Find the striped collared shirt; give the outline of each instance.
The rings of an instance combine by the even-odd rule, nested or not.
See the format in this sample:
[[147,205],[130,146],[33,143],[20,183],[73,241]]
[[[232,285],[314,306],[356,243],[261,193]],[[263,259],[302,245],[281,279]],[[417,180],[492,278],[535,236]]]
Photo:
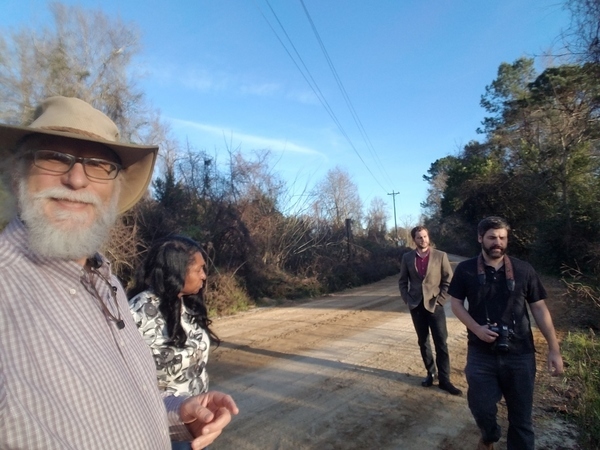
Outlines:
[[[110,293],[111,287],[97,275],[91,275],[75,262],[44,258],[31,252],[27,245],[27,232],[20,220],[14,219],[0,235],[0,449],[170,449],[169,419],[180,432],[184,428],[175,417],[181,399],[167,398],[163,400],[158,390],[154,362],[131,317],[123,288],[110,271],[109,263],[105,261],[98,270],[117,288],[117,308]],[[122,318],[126,326],[121,330],[103,309],[98,298],[93,294],[95,288],[112,315]],[[190,435],[172,437],[183,440]]]

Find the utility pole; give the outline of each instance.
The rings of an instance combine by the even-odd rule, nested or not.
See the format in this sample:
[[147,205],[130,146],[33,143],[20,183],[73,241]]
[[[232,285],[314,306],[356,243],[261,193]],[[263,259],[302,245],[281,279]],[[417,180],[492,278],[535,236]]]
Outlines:
[[352,248],[351,244],[352,236],[351,224],[352,220],[348,218],[345,221],[347,237],[348,255],[348,263],[350,263],[352,258]]
[[398,246],[399,237],[398,239],[398,234],[396,217],[396,213],[395,196],[400,194],[398,193],[400,192],[394,192],[386,194],[388,195],[392,195],[393,199],[394,217],[395,231],[396,239],[396,243]]

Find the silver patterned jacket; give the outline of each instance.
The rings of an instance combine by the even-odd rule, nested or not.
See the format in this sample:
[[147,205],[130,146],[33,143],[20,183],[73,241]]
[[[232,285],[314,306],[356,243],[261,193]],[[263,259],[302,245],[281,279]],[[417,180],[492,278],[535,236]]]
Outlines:
[[183,396],[196,395],[208,391],[208,377],[206,366],[208,359],[210,343],[208,334],[197,324],[191,322],[191,317],[182,303],[181,324],[187,336],[185,346],[181,348],[166,344],[168,337],[165,320],[158,308],[159,304],[159,299],[152,291],[148,290],[137,295],[129,301],[131,313],[146,344],[150,347],[155,362],[158,382],[160,389],[174,395]]

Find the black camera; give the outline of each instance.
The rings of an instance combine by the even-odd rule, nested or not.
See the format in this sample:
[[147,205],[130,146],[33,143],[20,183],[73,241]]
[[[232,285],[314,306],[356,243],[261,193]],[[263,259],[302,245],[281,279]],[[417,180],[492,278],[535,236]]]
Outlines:
[[498,352],[503,353],[507,353],[509,350],[509,341],[513,338],[514,331],[507,326],[506,325],[496,326],[488,324],[488,328],[492,331],[498,334],[498,336],[493,344],[493,348]]

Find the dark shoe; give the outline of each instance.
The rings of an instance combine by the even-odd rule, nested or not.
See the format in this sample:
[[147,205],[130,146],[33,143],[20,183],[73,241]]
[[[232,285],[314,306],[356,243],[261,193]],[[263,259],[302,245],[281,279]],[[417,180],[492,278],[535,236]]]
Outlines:
[[427,377],[422,380],[421,384],[424,387],[431,387],[436,377],[436,374],[428,373]]
[[493,443],[488,443],[480,439],[477,448],[477,450],[494,450],[494,446]]
[[439,388],[446,391],[452,395],[458,396],[462,395],[462,391],[454,386],[451,382],[447,381],[445,382],[441,382],[440,380],[439,387]]

